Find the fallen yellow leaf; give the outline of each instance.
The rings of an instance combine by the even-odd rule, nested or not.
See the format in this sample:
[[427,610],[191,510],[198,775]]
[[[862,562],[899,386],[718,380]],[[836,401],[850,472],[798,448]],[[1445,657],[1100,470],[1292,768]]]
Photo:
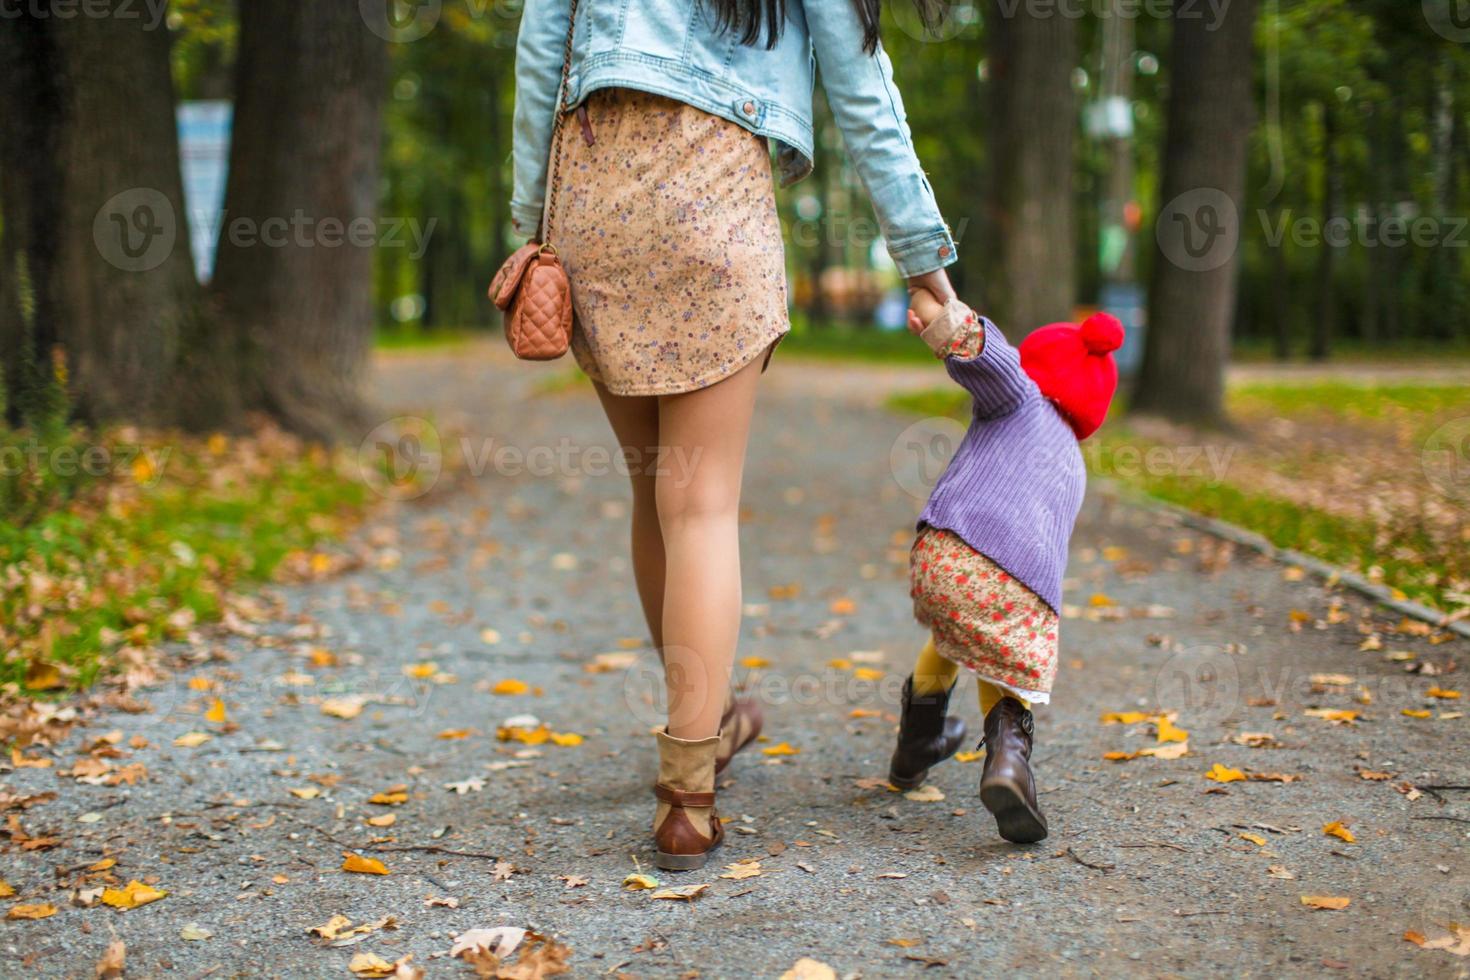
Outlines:
[[391,871],[378,859],[363,856],[350,852],[343,852],[344,861],[340,869],[345,872],[380,875],[388,875]]
[[1346,908],[1352,900],[1348,897],[1322,896],[1313,896],[1301,895],[1300,900],[1303,905],[1316,910],[1340,910]]
[[1435,686],[1428,689],[1425,693],[1428,697],[1443,699],[1458,699],[1462,696],[1459,690],[1445,689]]
[[1183,742],[1187,740],[1189,732],[1175,725],[1166,717],[1160,717],[1157,723],[1157,739],[1158,743],[1171,742]]
[[1308,716],[1334,722],[1355,722],[1360,716],[1360,712],[1348,709],[1307,709],[1304,713]]
[[969,763],[983,759],[985,754],[983,750],[971,751],[962,751],[956,753],[954,757],[957,762],[964,763]]
[[218,698],[214,698],[210,707],[204,716],[206,721],[218,724],[224,724],[229,721],[226,707],[223,701]]
[[644,874],[633,873],[626,876],[622,883],[623,887],[628,890],[647,890],[657,888],[660,884],[657,878]]
[[288,789],[291,794],[301,799],[314,799],[320,796],[320,790],[316,787],[300,787]]
[[765,658],[757,656],[748,656],[741,659],[740,664],[743,667],[749,669],[757,669],[771,666],[771,661]]
[[13,887],[8,884],[5,880],[0,879],[0,899],[13,897],[16,893]]
[[1101,715],[1100,720],[1103,724],[1121,724],[1128,725],[1140,723],[1153,717],[1143,712],[1135,711],[1127,711],[1125,712],[1108,712]]
[[1432,713],[1430,710],[1405,708],[1400,710],[1402,715],[1414,718],[1423,719],[1432,717]]
[[392,826],[396,821],[397,815],[392,813],[388,813],[380,815],[366,818],[364,822],[371,826],[383,828]]
[[1334,821],[1324,825],[1322,829],[1323,834],[1336,837],[1348,843],[1355,843],[1356,839],[1352,832],[1339,821]]
[[882,680],[885,676],[884,671],[878,669],[867,667],[858,667],[853,672],[854,677],[860,680],[871,681],[877,681]]
[[130,880],[123,889],[106,888],[100,898],[103,903],[122,910],[132,909],[164,898],[169,893],[135,880]]
[[212,738],[211,734],[200,732],[191,732],[180,736],[173,740],[173,745],[177,747],[192,748],[200,745]]
[[40,903],[36,904],[18,904],[13,906],[7,911],[6,919],[19,920],[26,919],[31,920],[45,918],[56,914],[57,908],[49,903]]
[[834,658],[827,661],[827,666],[834,669],[843,670],[848,670],[852,669],[853,665],[852,661],[844,658]]
[[762,748],[762,754],[769,756],[787,756],[799,754],[801,750],[784,741],[776,745]]
[[1205,775],[1205,778],[1222,783],[1242,781],[1247,778],[1242,771],[1227,767],[1217,762],[1212,767]]
[[829,611],[835,615],[852,615],[856,610],[856,605],[855,601],[849,598],[840,598],[831,602],[829,606]]
[[491,690],[491,694],[506,696],[515,696],[525,694],[530,690],[529,685],[519,679],[504,679],[495,684]]
[[407,677],[418,679],[427,679],[435,675],[439,669],[436,662],[420,662],[403,665],[402,671]]
[[467,738],[475,734],[475,730],[471,728],[466,728],[462,729],[451,729],[440,731],[436,737],[441,740],[458,740]]
[[584,738],[580,734],[572,733],[566,733],[550,732],[549,737],[551,742],[559,746],[574,746],[582,744]]
[[409,797],[405,786],[394,786],[384,791],[378,792],[368,799],[368,803],[389,806],[399,805],[407,802]]
[[1237,835],[1243,839],[1255,844],[1260,847],[1264,847],[1267,843],[1267,839],[1254,833],[1242,832]]

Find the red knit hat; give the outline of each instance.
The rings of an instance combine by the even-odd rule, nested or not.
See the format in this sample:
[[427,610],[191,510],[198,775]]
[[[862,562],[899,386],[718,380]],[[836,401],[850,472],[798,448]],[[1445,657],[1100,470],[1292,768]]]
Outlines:
[[1104,420],[1117,386],[1117,368],[1111,353],[1122,345],[1125,331],[1118,319],[1108,313],[1095,313],[1080,324],[1056,323],[1038,329],[1027,336],[1020,346],[1021,366],[1037,384],[1043,395],[1055,404],[1071,426],[1079,440],[1085,439],[1097,430]]

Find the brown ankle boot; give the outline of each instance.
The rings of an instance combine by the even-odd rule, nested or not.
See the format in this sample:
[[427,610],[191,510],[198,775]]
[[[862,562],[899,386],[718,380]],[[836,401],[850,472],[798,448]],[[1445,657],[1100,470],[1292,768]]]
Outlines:
[[656,733],[660,758],[658,781],[654,788],[658,803],[653,824],[657,867],[667,870],[692,870],[704,866],[709,853],[723,842],[723,828],[715,811],[715,763],[721,740],[719,735],[699,740],[684,740],[673,737],[661,730]]
[[901,722],[895,749],[890,761],[889,782],[899,789],[912,789],[921,785],[931,767],[951,757],[965,738],[966,726],[962,718],[946,715],[951,690],[938,694],[916,696],[913,691],[913,677],[909,676],[903,689]]
[[1017,699],[1007,696],[995,704],[985,718],[983,745],[986,751],[981,780],[980,795],[982,803],[995,818],[1002,838],[1015,843],[1034,843],[1044,839],[1048,832],[1047,822],[1037,803],[1034,779],[1029,763],[1033,742],[1033,714]]
[[720,746],[716,760],[716,774],[722,773],[729,764],[734,755],[756,740],[763,728],[763,711],[758,701],[753,698],[737,699],[732,690],[728,696],[721,723]]

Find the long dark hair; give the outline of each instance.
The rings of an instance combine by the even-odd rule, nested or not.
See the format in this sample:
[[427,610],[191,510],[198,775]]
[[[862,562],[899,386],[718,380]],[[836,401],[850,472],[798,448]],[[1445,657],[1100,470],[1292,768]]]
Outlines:
[[[703,0],[711,4],[721,28],[738,32],[740,44],[753,45],[759,42],[763,31],[765,35],[764,45],[769,49],[774,47],[781,34],[786,16],[786,0]],[[871,55],[876,51],[879,39],[881,9],[879,0],[852,0],[862,23],[864,32],[863,50]],[[949,0],[912,0],[926,30],[932,30],[941,22]]]

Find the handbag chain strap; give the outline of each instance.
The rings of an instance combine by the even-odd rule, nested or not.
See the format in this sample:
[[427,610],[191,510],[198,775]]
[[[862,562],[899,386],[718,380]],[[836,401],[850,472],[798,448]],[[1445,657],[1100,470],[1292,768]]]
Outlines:
[[561,158],[561,137],[566,110],[565,101],[573,52],[573,46],[578,0],[570,0],[569,24],[566,38],[560,83],[558,89],[551,141],[551,160],[545,197],[546,201],[539,238],[545,245],[555,213],[556,188],[559,183]]

